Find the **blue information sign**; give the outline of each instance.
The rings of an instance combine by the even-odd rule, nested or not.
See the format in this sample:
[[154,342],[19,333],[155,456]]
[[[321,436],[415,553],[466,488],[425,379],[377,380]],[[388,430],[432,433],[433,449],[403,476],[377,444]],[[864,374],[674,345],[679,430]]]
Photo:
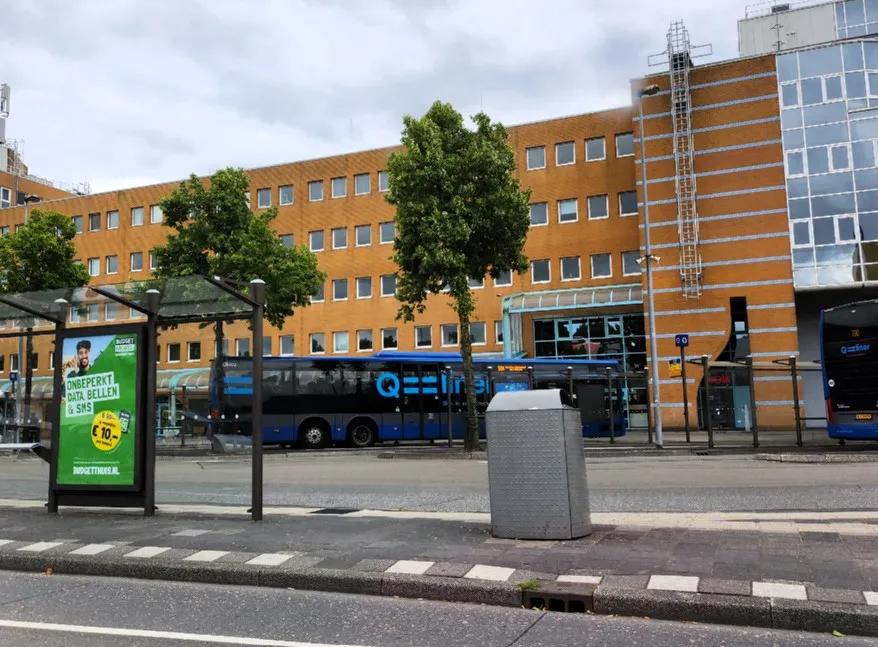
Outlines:
[[675,334],[675,346],[679,348],[684,348],[688,347],[689,343],[689,334]]

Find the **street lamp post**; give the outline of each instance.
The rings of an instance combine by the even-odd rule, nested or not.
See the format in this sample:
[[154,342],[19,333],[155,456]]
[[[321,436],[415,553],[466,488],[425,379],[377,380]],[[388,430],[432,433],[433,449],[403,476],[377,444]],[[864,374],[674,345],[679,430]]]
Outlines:
[[645,248],[644,260],[646,267],[650,348],[650,358],[652,385],[652,395],[653,419],[655,427],[655,443],[660,449],[663,445],[663,435],[659,384],[659,370],[657,348],[652,275],[651,267],[653,260],[658,260],[651,253],[649,211],[647,189],[647,177],[643,109],[643,97],[654,95],[659,92],[659,87],[653,84],[641,89],[638,94],[640,147],[643,209],[644,238]]

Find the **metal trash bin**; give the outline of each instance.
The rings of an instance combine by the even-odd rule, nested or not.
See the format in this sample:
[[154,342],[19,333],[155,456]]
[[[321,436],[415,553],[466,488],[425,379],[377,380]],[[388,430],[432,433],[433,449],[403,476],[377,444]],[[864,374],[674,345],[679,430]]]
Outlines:
[[571,539],[591,534],[591,524],[580,414],[569,394],[561,388],[529,391],[500,392],[493,397],[486,411],[489,487],[492,535],[501,538],[526,539]]

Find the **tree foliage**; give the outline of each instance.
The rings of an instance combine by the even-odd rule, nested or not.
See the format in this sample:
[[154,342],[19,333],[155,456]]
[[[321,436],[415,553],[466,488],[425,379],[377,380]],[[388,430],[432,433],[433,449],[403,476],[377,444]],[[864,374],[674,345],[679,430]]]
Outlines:
[[474,130],[466,127],[463,117],[449,104],[436,101],[421,119],[406,115],[402,137],[403,150],[391,154],[387,168],[389,179],[388,203],[396,207],[395,223],[397,230],[393,259],[399,267],[397,298],[400,303],[398,317],[408,323],[425,310],[427,297],[448,288],[453,307],[458,317],[469,413],[466,447],[471,450],[479,444],[469,324],[476,302],[468,281],[489,275],[496,279],[503,271],[526,272],[529,266],[523,250],[530,223],[529,214],[530,189],[522,190],[515,172],[515,160],[506,129],[483,113],[473,116]]

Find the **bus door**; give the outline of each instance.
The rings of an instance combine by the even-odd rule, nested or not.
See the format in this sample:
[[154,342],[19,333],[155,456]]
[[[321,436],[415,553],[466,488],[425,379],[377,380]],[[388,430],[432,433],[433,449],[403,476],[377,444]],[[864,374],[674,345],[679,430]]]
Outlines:
[[434,364],[423,364],[419,366],[421,372],[420,377],[421,390],[422,394],[421,401],[423,409],[422,428],[423,438],[430,439],[437,439],[442,437],[443,431],[447,439],[447,427],[444,422],[448,414],[443,409],[442,404],[443,400],[441,396],[441,377],[438,365]]
[[575,381],[574,388],[577,402],[579,406],[584,435],[591,436],[599,435],[601,428],[607,426],[609,422],[606,401],[605,385],[601,382]]
[[410,440],[422,438],[423,420],[423,395],[421,391],[421,368],[419,364],[403,364],[401,372],[402,377],[401,394],[401,409],[403,417],[403,439]]

